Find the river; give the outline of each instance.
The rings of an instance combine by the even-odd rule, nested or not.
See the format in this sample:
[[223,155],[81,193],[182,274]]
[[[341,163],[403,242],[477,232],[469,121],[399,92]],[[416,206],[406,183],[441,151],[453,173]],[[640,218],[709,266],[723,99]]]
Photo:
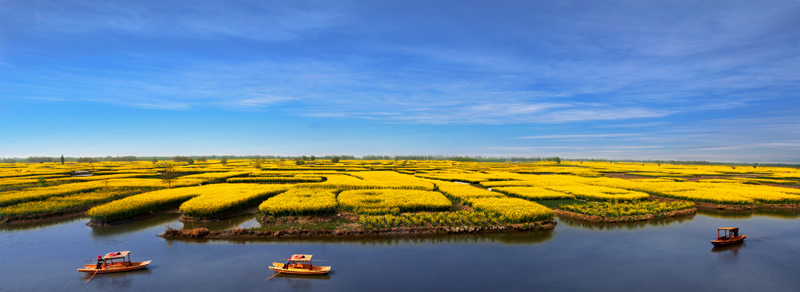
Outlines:
[[[579,223],[561,220],[554,231],[453,235],[426,237],[289,239],[260,241],[212,240],[166,240],[155,235],[164,231],[166,225],[181,227],[176,215],[166,215],[112,227],[95,228],[84,226],[88,219],[80,218],[57,222],[0,227],[0,291],[531,291],[798,291],[800,282],[800,213],[728,214],[701,212],[693,217],[644,223],[605,225]],[[75,271],[86,260],[94,259],[98,254],[131,249],[133,261],[154,260],[149,269],[127,273],[98,275],[88,282],[89,276]],[[297,276],[281,275],[267,279],[275,273],[266,269],[272,261],[280,261],[295,253],[313,254],[319,265],[332,265],[332,272],[325,276]],[[749,238],[743,245],[717,250],[708,242],[716,236],[716,227],[740,226],[741,233],[761,238]],[[213,229],[257,225],[250,215],[206,225]]]

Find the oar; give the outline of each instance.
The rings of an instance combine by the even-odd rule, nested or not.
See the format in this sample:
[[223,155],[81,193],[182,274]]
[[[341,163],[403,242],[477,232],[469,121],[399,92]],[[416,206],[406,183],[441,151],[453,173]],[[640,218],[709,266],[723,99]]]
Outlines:
[[280,275],[280,271],[277,271],[274,275],[268,278],[269,279],[270,279],[278,275],[279,273]]
[[91,278],[87,280],[86,283],[88,283],[92,278],[93,280],[93,278],[97,273],[99,270],[95,270],[97,271],[91,276],[93,277],[89,277]]

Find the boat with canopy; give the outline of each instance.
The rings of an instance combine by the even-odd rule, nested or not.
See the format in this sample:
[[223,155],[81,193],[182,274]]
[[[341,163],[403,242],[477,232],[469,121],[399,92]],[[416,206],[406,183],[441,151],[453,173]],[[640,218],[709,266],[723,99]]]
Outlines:
[[102,273],[110,273],[131,271],[146,268],[151,262],[151,260],[140,262],[132,262],[130,259],[130,251],[121,251],[117,252],[108,253],[100,258],[102,258],[101,264],[96,264],[84,265],[84,268],[79,268],[78,271],[80,272],[97,274]]
[[713,245],[718,247],[731,245],[743,243],[747,235],[738,235],[739,229],[738,227],[723,227],[721,228],[717,228],[718,234],[717,239],[710,241]]
[[279,273],[291,274],[314,275],[327,274],[331,268],[330,266],[316,266],[312,265],[312,255],[299,254],[295,254],[284,263],[273,262],[273,265],[268,268]]

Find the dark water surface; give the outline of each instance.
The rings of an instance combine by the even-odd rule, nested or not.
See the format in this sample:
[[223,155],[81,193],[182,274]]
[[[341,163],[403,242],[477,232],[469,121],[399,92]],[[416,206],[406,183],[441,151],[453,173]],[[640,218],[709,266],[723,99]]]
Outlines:
[[[164,231],[166,225],[182,226],[175,216],[163,216],[113,227],[93,228],[85,226],[87,219],[82,218],[54,223],[0,227],[0,291],[373,291],[800,291],[800,213],[724,214],[702,212],[686,219],[632,224],[604,225],[579,223],[561,220],[554,231],[538,232],[398,238],[301,239],[261,241],[167,240],[154,236]],[[100,253],[131,249],[133,261],[154,260],[149,269],[126,273],[98,275],[88,283],[89,275],[75,271],[87,260],[93,259]],[[274,274],[267,266],[294,253],[306,253],[328,261],[316,263],[333,266],[331,275],[306,277],[282,275],[267,279]],[[716,234],[716,227],[739,226],[742,233],[762,238],[749,238],[744,245],[715,250],[709,242]],[[243,216],[206,225],[214,229],[259,225],[251,217]]]

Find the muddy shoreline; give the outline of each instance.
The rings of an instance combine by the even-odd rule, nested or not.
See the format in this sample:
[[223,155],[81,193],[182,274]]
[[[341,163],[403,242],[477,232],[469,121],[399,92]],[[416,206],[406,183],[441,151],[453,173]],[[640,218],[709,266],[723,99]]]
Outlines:
[[91,227],[103,227],[123,224],[145,219],[161,215],[170,214],[180,214],[180,211],[177,209],[167,209],[165,210],[157,211],[149,213],[143,214],[138,215],[127,219],[114,221],[99,221],[91,220],[85,224]]
[[593,215],[587,215],[558,209],[554,209],[555,214],[560,218],[565,218],[590,222],[616,223],[625,222],[647,221],[657,219],[681,217],[692,215],[698,211],[694,208],[681,210],[651,214],[616,217],[608,217]]
[[738,212],[745,211],[768,210],[796,210],[800,209],[800,203],[796,204],[770,204],[748,205],[732,205],[703,202],[690,201],[678,199],[650,195],[650,199],[665,202],[689,202],[694,203],[696,208],[707,210],[730,211]]
[[556,227],[557,223],[554,219],[523,224],[511,224],[488,226],[449,226],[413,227],[397,227],[382,229],[364,229],[360,228],[348,229],[319,230],[295,229],[272,231],[263,231],[240,228],[221,231],[210,231],[204,228],[190,229],[169,229],[164,233],[157,235],[164,238],[192,238],[215,239],[239,239],[272,238],[313,237],[364,237],[387,236],[410,236],[444,234],[505,232],[551,230]]
[[82,210],[75,212],[60,212],[55,214],[39,215],[34,215],[18,217],[12,217],[4,218],[5,221],[0,220],[0,225],[20,225],[34,223],[41,223],[53,221],[58,221],[66,219],[76,218],[85,216],[85,212],[89,208],[81,208]]
[[187,216],[182,214],[178,219],[178,220],[185,223],[202,222],[212,222],[226,219],[242,215],[255,215],[259,213],[258,206],[255,207],[247,208],[224,214],[226,215],[215,217],[208,217],[204,218]]

